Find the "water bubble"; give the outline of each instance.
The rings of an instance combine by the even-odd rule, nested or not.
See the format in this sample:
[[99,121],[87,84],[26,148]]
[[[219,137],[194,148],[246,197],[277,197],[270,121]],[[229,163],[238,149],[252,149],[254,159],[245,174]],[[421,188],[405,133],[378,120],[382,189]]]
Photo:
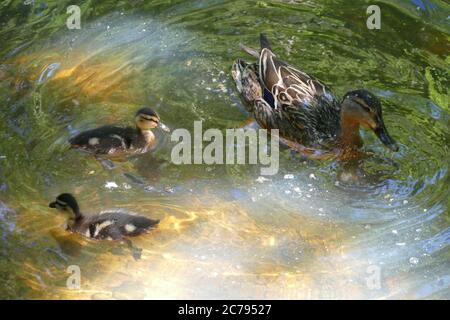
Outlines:
[[264,177],[261,176],[257,178],[256,181],[256,182],[261,183],[265,183],[263,182],[268,181],[270,180]]
[[123,183],[122,185],[124,189],[128,190],[132,188],[131,185],[130,185],[127,183]]
[[113,189],[118,188],[118,187],[117,183],[116,183],[112,181],[107,181],[105,184],[105,188],[109,189]]
[[410,263],[414,265],[418,264],[419,260],[417,257],[411,257],[409,260]]
[[145,188],[144,186],[144,191],[149,192],[154,192],[156,191],[155,187],[151,186],[146,186]]
[[173,193],[174,192],[174,188],[169,186],[164,188],[165,192],[169,193]]

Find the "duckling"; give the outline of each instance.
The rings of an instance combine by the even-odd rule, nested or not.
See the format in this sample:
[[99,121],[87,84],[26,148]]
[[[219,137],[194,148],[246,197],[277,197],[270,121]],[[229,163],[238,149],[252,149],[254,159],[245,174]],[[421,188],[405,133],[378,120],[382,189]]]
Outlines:
[[362,141],[359,131],[360,126],[373,130],[382,143],[393,151],[397,151],[398,147],[387,131],[383,120],[381,103],[375,95],[364,89],[353,90],[345,94],[344,98],[341,103],[328,88],[318,80],[281,60],[274,54],[266,37],[262,33],[260,37],[261,51],[241,45],[242,49],[258,59],[258,63],[247,63],[240,58],[233,64],[232,77],[248,111],[252,113],[258,124],[264,129],[278,129],[280,137],[309,150],[330,150],[342,157],[354,153],[362,146]]
[[125,128],[113,126],[103,126],[98,128],[85,131],[69,139],[72,148],[76,148],[98,155],[116,156],[137,154],[141,154],[151,150],[155,143],[155,136],[151,129],[159,127],[166,132],[170,132],[169,128],[162,123],[158,114],[150,108],[144,107],[137,112],[135,118],[136,128],[127,127]]
[[125,238],[139,235],[156,226],[160,220],[155,220],[140,216],[118,211],[110,211],[102,212],[96,215],[88,216],[84,215],[80,210],[77,202],[74,196],[68,193],[63,193],[58,196],[55,201],[49,204],[49,208],[55,208],[70,215],[67,229],[72,232],[78,233],[87,238],[98,240],[121,240]]

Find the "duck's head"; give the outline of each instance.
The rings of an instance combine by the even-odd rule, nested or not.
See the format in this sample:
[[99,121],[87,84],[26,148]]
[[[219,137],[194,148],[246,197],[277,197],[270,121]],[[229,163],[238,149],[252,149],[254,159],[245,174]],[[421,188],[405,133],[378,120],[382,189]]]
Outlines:
[[392,139],[387,130],[383,121],[381,104],[378,98],[367,90],[359,89],[360,90],[349,91],[344,97],[342,104],[342,112],[344,112],[346,118],[352,122],[373,130],[382,143],[387,147],[393,151],[398,151],[399,148],[396,142]]
[[152,109],[148,107],[144,107],[137,111],[135,118],[136,124],[137,127],[141,130],[149,130],[153,129],[157,127],[161,128],[162,130],[166,132],[170,132],[170,129],[160,121],[160,118],[157,112]]
[[263,90],[260,83],[256,70],[255,64],[247,64],[243,59],[239,59],[232,65],[232,76],[235,82],[237,89],[244,101],[248,106],[252,105],[257,99],[261,99],[263,96]]
[[55,208],[61,211],[74,214],[76,217],[80,216],[80,212],[78,204],[74,196],[68,193],[64,193],[57,196],[57,197],[55,201],[50,203],[49,206],[51,208]]

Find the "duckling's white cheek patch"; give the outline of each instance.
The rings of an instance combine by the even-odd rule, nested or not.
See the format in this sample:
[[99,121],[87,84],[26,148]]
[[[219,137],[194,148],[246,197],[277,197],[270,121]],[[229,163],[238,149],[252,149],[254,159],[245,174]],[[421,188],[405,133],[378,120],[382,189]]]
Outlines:
[[129,233],[130,233],[136,230],[136,226],[135,226],[132,224],[126,224],[125,226],[125,230]]
[[90,138],[88,142],[89,144],[89,145],[93,146],[98,145],[100,141],[99,142],[99,138],[93,137],[95,138]]

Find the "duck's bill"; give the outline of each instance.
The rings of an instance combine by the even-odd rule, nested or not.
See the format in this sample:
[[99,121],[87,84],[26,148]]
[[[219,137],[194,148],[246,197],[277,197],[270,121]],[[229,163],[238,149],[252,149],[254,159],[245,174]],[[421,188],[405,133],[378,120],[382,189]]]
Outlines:
[[399,148],[397,144],[393,138],[389,135],[384,125],[382,125],[382,126],[375,130],[375,132],[378,137],[383,144],[391,150],[395,152],[399,150]]
[[165,132],[170,133],[170,128],[161,122],[158,124],[158,127]]
[[49,205],[50,208],[56,208],[56,202],[51,202]]

